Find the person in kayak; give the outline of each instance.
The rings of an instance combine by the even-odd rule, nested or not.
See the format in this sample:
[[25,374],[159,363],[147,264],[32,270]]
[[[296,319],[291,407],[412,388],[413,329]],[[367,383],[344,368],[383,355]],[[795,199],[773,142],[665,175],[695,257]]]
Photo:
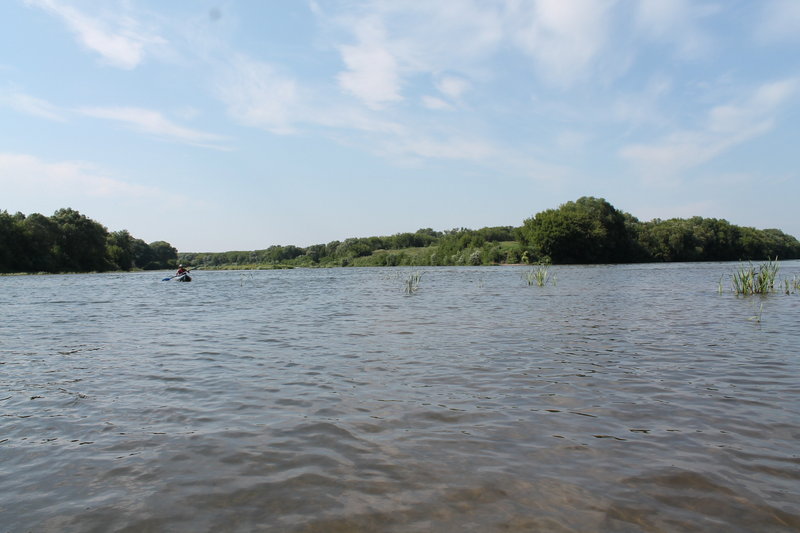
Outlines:
[[176,277],[189,272],[189,270],[185,268],[184,269],[184,265],[180,264],[175,276]]

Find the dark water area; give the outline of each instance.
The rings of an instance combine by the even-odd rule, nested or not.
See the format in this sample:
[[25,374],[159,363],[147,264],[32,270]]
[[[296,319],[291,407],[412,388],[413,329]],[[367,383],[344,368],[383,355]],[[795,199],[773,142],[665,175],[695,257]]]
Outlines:
[[[544,287],[528,286],[521,277],[524,267],[293,270],[250,272],[195,272],[192,283],[161,282],[162,273],[0,277],[0,532],[168,531],[303,532],[689,532],[800,531],[800,294],[741,297],[729,292],[734,263],[552,267],[558,282]],[[413,271],[423,272],[418,292],[404,294],[403,281]],[[800,276],[800,262],[783,262],[778,278]]]

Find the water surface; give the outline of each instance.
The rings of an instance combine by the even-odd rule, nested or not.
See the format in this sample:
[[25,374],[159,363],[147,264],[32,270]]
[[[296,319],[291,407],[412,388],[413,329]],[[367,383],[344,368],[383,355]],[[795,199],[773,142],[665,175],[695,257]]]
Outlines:
[[[553,267],[557,284],[531,288],[521,279],[522,267],[291,270],[254,272],[196,272],[192,283],[161,282],[162,273],[2,277],[0,284],[0,532],[23,531],[512,532],[533,531],[800,531],[800,369],[798,343],[800,294],[742,298],[716,289],[721,275],[727,290],[735,264],[696,264]],[[411,271],[423,271],[419,291],[406,296],[402,283]],[[780,278],[800,274],[800,262],[783,262]]]

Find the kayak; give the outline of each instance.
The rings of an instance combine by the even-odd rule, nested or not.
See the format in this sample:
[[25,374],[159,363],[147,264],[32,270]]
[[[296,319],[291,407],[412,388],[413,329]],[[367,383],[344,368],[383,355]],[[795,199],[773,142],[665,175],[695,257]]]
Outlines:
[[186,271],[181,274],[168,277],[162,279],[162,281],[168,281],[189,282],[193,280],[189,274],[190,271]]

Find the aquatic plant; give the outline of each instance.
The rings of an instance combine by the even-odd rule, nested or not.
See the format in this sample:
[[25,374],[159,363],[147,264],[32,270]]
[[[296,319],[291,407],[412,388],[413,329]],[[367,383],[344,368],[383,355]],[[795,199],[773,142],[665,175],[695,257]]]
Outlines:
[[774,291],[774,286],[779,268],[777,257],[773,260],[769,260],[761,265],[757,268],[750,263],[746,266],[740,263],[739,270],[732,275],[732,283],[733,289],[736,294],[766,294]]
[[523,273],[522,277],[530,287],[535,284],[540,287],[545,286],[549,279],[555,285],[555,276],[550,274],[548,266],[543,264],[539,264],[532,269]]
[[255,278],[252,272],[242,272],[240,275],[240,286],[244,287],[243,286],[248,283],[253,283]]
[[404,286],[404,292],[407,294],[412,294],[418,290],[421,277],[422,273],[418,271],[412,273],[405,279]]
[[760,324],[762,319],[763,309],[763,301],[757,308],[754,303],[754,315],[749,318],[749,320],[755,321],[755,322]]
[[784,278],[784,286],[786,294],[797,293],[800,288],[800,278],[798,278],[797,274],[794,274],[791,281],[787,278]]

